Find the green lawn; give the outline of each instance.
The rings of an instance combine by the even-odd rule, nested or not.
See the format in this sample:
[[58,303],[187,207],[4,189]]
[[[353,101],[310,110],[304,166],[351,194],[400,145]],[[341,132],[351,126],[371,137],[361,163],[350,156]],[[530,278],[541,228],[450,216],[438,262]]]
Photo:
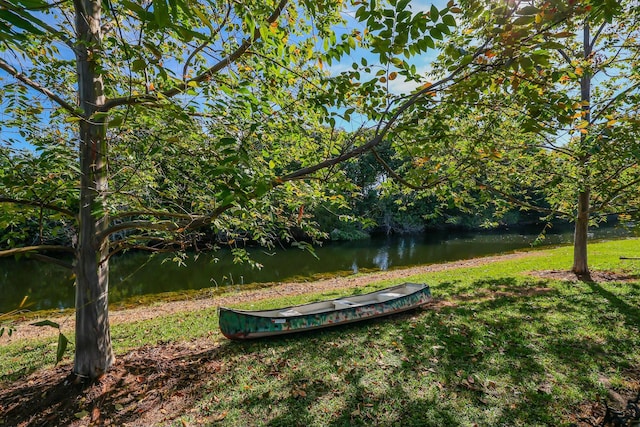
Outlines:
[[[203,419],[222,425],[324,426],[328,425],[437,426],[504,426],[569,425],[576,420],[581,405],[606,397],[608,387],[627,393],[640,387],[640,280],[593,283],[572,283],[536,278],[527,273],[536,270],[568,269],[571,265],[572,248],[563,247],[538,252],[532,257],[412,277],[411,281],[428,282],[438,303],[432,308],[349,326],[283,338],[245,342],[228,342],[216,332],[210,339],[221,342],[214,356],[220,367],[200,389],[190,411],[173,420],[173,425],[191,424]],[[122,354],[141,345],[206,337],[217,330],[217,318],[213,309],[113,327],[112,335],[116,352]],[[0,376],[6,381],[19,377],[25,372],[51,365],[56,354],[54,341],[10,344],[0,348]],[[591,270],[608,270],[640,277],[640,261],[619,260],[619,256],[640,256],[640,240],[632,239],[590,245]],[[336,292],[322,295],[306,295],[251,304],[253,308],[270,308],[338,296]],[[372,289],[388,286],[388,282],[371,284]]]

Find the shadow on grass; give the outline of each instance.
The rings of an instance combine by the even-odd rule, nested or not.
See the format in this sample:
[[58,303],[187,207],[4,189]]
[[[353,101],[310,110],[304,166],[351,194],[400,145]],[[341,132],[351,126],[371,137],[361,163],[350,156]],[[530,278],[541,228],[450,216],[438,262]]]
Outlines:
[[[202,425],[337,426],[376,425],[393,426],[526,425],[567,425],[580,419],[579,403],[596,400],[602,389],[597,376],[619,372],[619,367],[639,361],[630,356],[640,354],[640,338],[637,333],[640,315],[633,302],[640,301],[640,290],[630,285],[619,295],[596,283],[566,284],[506,277],[469,283],[442,283],[433,287],[434,295],[450,295],[427,308],[385,318],[315,332],[247,342],[200,343],[192,349],[188,343],[143,347],[122,357],[114,372],[97,385],[70,393],[61,373],[15,389],[10,393],[0,392],[0,419],[7,424],[70,424],[86,411],[85,422],[93,418],[97,407],[97,419],[116,425],[125,423],[179,425],[179,420]],[[39,400],[44,394],[49,411],[35,419],[33,413],[43,406]],[[30,411],[15,409],[19,399]]]
[[[622,299],[617,295],[606,289],[601,285],[592,281],[587,281],[586,284],[594,293],[606,299],[610,305],[614,307],[616,311],[624,315],[628,324],[633,325],[640,325],[640,307],[632,305]],[[636,284],[631,285],[637,293],[640,289],[640,285]]]

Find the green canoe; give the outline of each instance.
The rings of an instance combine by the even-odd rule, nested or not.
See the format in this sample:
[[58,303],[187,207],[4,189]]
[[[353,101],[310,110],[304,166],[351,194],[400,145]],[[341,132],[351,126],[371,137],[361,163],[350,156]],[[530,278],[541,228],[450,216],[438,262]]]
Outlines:
[[255,311],[237,310],[219,307],[219,327],[224,336],[230,339],[250,339],[299,332],[334,326],[385,316],[413,309],[427,303],[431,298],[430,288],[427,284],[406,283],[367,294],[357,295],[331,300],[271,310]]

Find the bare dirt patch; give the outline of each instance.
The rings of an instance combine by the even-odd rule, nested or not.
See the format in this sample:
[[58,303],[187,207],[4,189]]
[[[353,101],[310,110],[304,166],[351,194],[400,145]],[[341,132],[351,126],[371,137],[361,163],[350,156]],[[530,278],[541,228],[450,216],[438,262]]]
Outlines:
[[531,272],[530,275],[539,278],[555,280],[559,280],[573,282],[594,282],[598,283],[617,282],[626,282],[638,280],[638,275],[632,275],[607,271],[593,271],[586,275],[580,275],[568,270],[544,270],[540,271]]
[[[171,343],[155,346],[144,346],[119,357],[107,375],[94,382],[84,383],[70,375],[70,365],[42,370],[24,380],[19,380],[0,392],[0,425],[17,426],[36,426],[55,425],[78,426],[94,425],[137,426],[162,425],[189,413],[196,398],[200,396],[209,381],[215,381],[216,375],[224,366],[219,355],[221,345],[202,338],[202,340],[183,343]],[[209,425],[216,420],[211,417],[206,420],[197,420],[197,425]]]

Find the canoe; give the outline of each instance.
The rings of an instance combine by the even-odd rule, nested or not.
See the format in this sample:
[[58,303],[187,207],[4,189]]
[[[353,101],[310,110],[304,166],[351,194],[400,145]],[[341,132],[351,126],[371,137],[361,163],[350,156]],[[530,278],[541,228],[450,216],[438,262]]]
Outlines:
[[271,310],[256,311],[238,310],[222,307],[218,309],[220,330],[225,337],[236,340],[258,338],[312,330],[340,325],[389,315],[413,309],[427,303],[431,298],[430,288],[427,284],[406,283],[384,289],[375,292],[336,299]]

